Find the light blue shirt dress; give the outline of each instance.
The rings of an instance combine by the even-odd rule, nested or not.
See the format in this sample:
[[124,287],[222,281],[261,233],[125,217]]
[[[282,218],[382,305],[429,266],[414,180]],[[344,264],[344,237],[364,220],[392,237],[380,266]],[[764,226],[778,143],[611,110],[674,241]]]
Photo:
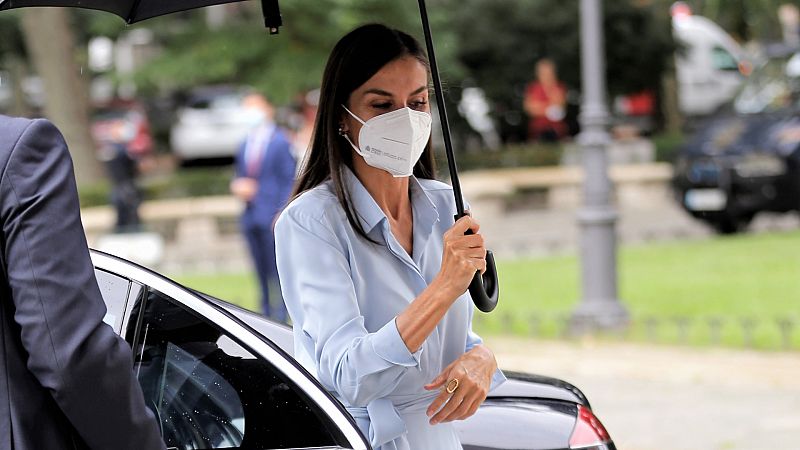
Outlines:
[[[443,235],[454,223],[455,205],[451,186],[437,181],[410,177],[413,218],[413,256],[407,253],[392,234],[387,218],[357,177],[349,169],[343,168],[343,179],[363,228],[377,244],[371,243],[359,236],[349,223],[329,181],[307,192],[289,204],[278,219],[275,230],[277,262],[284,298],[294,325],[295,356],[348,410],[376,450],[449,450],[462,448],[451,422],[430,426],[425,411],[440,391],[427,391],[422,387],[431,382],[450,363],[483,340],[471,331],[473,307],[468,292],[458,299],[416,353],[411,353],[399,335],[395,319],[432,281],[441,268]],[[492,389],[506,379],[498,369],[492,380]]]

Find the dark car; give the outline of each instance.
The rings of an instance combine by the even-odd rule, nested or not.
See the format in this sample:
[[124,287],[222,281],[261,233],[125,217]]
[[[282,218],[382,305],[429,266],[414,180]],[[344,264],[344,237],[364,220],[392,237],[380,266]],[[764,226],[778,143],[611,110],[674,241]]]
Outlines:
[[708,223],[720,233],[733,233],[745,229],[755,215],[762,211],[783,212],[800,210],[800,54],[783,56],[774,56],[749,77],[729,108],[701,126],[680,150],[675,166],[673,185],[677,199],[691,215]]
[[[92,252],[97,279],[108,309],[105,321],[126,339],[133,349],[136,371],[148,405],[156,415],[168,448],[175,449],[241,448],[246,449],[371,449],[368,443],[344,408],[291,356],[293,341],[291,329],[252,312],[182,286],[158,274],[119,258],[98,252]],[[457,423],[465,450],[516,449],[568,449],[615,450],[615,446],[601,423],[593,414],[588,401],[579,389],[563,381],[539,376],[508,372],[508,381],[493,392],[472,418]]]

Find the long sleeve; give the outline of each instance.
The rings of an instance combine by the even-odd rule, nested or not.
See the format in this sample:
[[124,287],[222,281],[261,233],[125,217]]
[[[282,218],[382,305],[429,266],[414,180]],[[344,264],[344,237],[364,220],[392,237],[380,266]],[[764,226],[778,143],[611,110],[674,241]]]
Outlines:
[[413,354],[408,349],[399,334],[394,319],[373,333],[367,331],[357,300],[347,258],[342,248],[338,246],[329,226],[290,208],[282,214],[276,225],[276,247],[278,268],[288,308],[294,322],[313,343],[313,356],[318,378],[327,388],[338,392],[350,406],[365,406],[373,400],[386,396],[394,390],[407,370],[418,370],[421,350]]
[[[483,344],[483,339],[473,331],[470,324],[465,347],[465,352],[469,351],[477,345]],[[493,390],[508,379],[498,367],[493,375],[491,383],[490,390]],[[473,322],[474,309],[470,311],[470,318],[469,323],[472,324]]]
[[134,376],[130,348],[102,321],[106,309],[96,282],[80,220],[78,198],[69,154],[62,136],[51,123],[37,119],[29,125],[16,144],[0,180],[3,252],[14,308],[14,319],[20,328],[22,344],[29,355],[28,368],[51,395],[85,442],[93,449],[164,449],[156,421],[144,404],[142,392]]

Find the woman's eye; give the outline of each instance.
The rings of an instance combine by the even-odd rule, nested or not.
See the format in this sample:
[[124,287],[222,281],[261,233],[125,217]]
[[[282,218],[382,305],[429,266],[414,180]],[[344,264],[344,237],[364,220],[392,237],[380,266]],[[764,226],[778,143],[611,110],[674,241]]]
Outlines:
[[416,110],[419,109],[423,109],[427,103],[428,102],[424,100],[421,100],[417,101],[411,102],[410,106],[411,108]]
[[372,107],[376,109],[383,110],[385,110],[391,108],[391,103],[381,103],[377,104],[373,104]]

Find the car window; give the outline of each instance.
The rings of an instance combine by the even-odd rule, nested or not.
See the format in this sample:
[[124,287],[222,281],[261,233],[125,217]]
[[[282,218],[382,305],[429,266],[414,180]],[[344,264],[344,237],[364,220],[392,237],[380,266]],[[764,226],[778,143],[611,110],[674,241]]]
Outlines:
[[733,71],[739,71],[739,67],[738,62],[734,56],[722,47],[716,46],[712,48],[712,63],[714,68],[718,70]]
[[107,311],[104,321],[113,327],[116,332],[120,332],[130,289],[130,280],[119,276],[99,269],[95,269],[95,275],[101,294],[106,305]]
[[[335,445],[336,440],[330,430],[334,429],[328,418],[300,393],[299,389],[267,361],[256,356],[219,328],[185,309],[158,292],[151,291],[143,297],[144,311],[138,324],[135,368],[148,405],[158,417],[167,446],[182,449],[242,448],[257,449],[309,448]],[[138,314],[143,304],[139,301],[134,307]]]
[[794,105],[799,97],[800,85],[795,78],[788,76],[786,70],[786,57],[776,57],[769,60],[763,65],[756,69],[745,81],[733,101],[734,110],[741,114],[756,114],[783,110]]

